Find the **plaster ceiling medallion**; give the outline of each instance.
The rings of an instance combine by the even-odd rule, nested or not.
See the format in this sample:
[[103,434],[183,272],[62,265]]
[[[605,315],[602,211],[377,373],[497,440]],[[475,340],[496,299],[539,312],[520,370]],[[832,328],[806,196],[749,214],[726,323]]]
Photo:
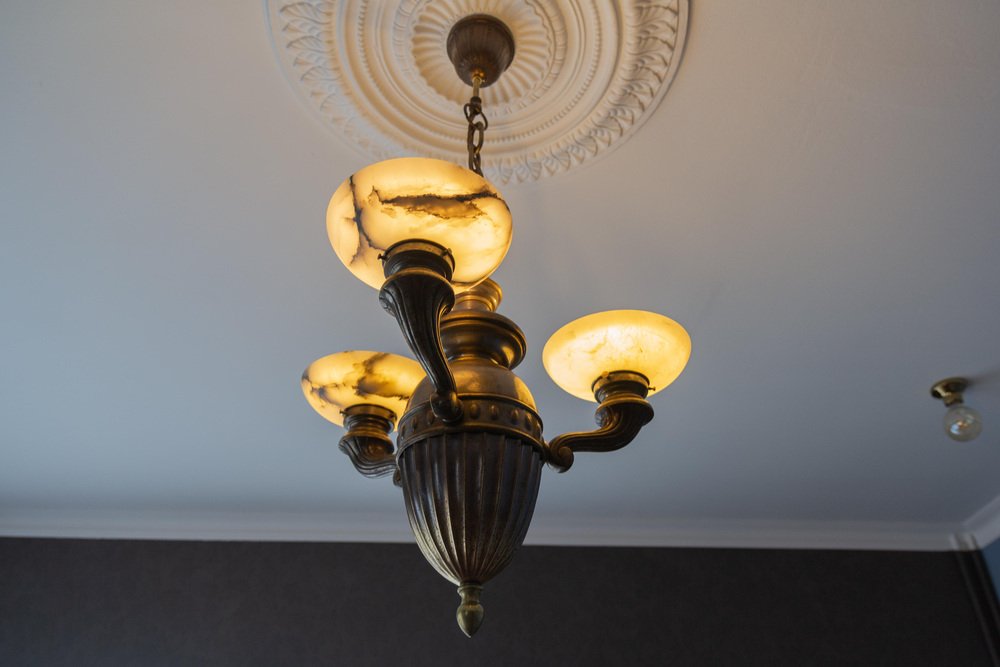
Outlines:
[[457,109],[468,100],[468,88],[457,78],[444,46],[451,27],[462,18],[479,12],[500,18],[513,33],[517,51],[502,79],[483,93],[490,123],[489,163],[485,167],[486,175],[495,182],[523,182],[564,171],[608,152],[643,124],[665,94],[679,64],[688,22],[688,0],[631,1],[581,0],[300,0],[266,0],[272,42],[286,76],[323,123],[377,160],[418,154],[462,163],[467,126]]

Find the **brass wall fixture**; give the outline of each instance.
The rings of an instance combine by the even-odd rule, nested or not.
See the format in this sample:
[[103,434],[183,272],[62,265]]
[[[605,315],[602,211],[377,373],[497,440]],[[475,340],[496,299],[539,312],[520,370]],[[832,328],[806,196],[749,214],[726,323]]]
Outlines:
[[[683,327],[667,317],[643,311],[624,310],[595,313],[565,325],[544,345],[543,364],[554,381],[572,395],[597,402],[597,429],[543,439],[542,420],[528,387],[512,371],[526,356],[526,339],[518,325],[497,312],[502,289],[489,278],[510,247],[512,224],[508,205],[477,168],[486,124],[478,91],[493,84],[514,58],[514,39],[505,25],[491,16],[474,15],[456,23],[449,36],[446,48],[460,78],[473,86],[472,99],[465,109],[469,125],[469,168],[434,159],[404,158],[383,161],[358,170],[335,191],[327,211],[327,232],[336,254],[356,277],[379,290],[379,303],[396,320],[417,361],[386,353],[349,350],[310,363],[301,380],[306,399],[323,417],[348,429],[338,445],[361,474],[371,477],[391,476],[403,492],[409,522],[422,554],[440,574],[458,586],[461,602],[456,617],[463,632],[470,637],[482,624],[481,587],[508,564],[525,537],[534,509],[544,463],[563,473],[572,466],[577,452],[607,452],[626,446],[654,415],[646,398],[676,380],[690,357],[691,341]],[[389,435],[397,427],[395,444]]]
[[983,426],[981,414],[976,410],[964,404],[964,393],[970,385],[970,381],[962,377],[950,377],[933,384],[931,391],[932,397],[941,400],[948,409],[944,415],[943,422],[944,429],[948,436],[954,440],[961,442],[971,441],[981,434]]

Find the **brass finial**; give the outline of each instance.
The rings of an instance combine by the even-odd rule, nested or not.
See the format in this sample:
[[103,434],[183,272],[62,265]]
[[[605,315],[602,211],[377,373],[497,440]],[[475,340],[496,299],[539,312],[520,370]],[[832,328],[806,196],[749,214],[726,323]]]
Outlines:
[[461,596],[462,601],[456,612],[457,621],[460,628],[466,636],[471,637],[475,634],[482,624],[484,616],[484,610],[479,600],[482,589],[481,585],[466,582],[459,587],[458,591]]

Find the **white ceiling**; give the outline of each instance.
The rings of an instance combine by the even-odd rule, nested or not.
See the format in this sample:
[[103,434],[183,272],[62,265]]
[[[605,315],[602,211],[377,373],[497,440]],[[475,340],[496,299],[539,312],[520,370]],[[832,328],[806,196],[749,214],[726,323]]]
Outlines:
[[[539,182],[502,188],[515,216],[515,242],[496,278],[506,291],[502,311],[524,327],[530,352],[519,372],[535,393],[549,435],[591,427],[593,407],[559,391],[541,370],[540,351],[548,335],[567,321],[597,310],[621,307],[661,311],[685,325],[695,343],[691,362],[677,383],[652,399],[658,417],[631,446],[614,454],[581,456],[567,475],[545,472],[531,540],[574,543],[760,543],[767,531],[838,545],[857,535],[926,547],[965,527],[1000,491],[1000,2],[910,0],[837,2],[694,0],[684,60],[667,97],[635,138],[591,166]],[[405,539],[401,494],[387,481],[362,479],[335,446],[342,432],[310,411],[299,390],[299,373],[314,358],[346,348],[407,351],[396,327],[377,304],[376,294],[343,269],[325,238],[324,212],[333,188],[368,159],[318,124],[278,71],[260,2],[15,1],[5,3],[0,33],[0,530],[10,534],[172,535]],[[927,395],[933,381],[958,373],[976,379],[966,399],[985,415],[985,433],[972,444],[952,443],[941,431],[942,406]]]

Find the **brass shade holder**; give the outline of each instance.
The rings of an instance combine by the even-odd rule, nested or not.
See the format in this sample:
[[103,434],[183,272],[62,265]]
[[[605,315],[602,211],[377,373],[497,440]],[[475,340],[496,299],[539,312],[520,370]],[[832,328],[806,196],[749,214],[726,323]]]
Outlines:
[[384,407],[367,404],[351,406],[344,410],[344,427],[348,430],[339,443],[339,449],[350,458],[355,468],[364,476],[374,478],[392,474],[396,472],[395,448],[389,435],[396,417],[392,411]]
[[645,399],[649,389],[649,381],[643,374],[629,371],[617,371],[604,374],[594,382],[593,389],[599,405],[595,413],[598,429],[592,431],[568,433],[556,437],[548,443],[548,463],[556,471],[565,472],[573,465],[576,451],[589,452],[608,452],[620,449],[628,444],[635,438],[642,427],[651,421],[654,415],[653,408]]
[[941,380],[933,385],[930,392],[933,397],[942,400],[947,407],[954,405],[963,403],[963,393],[969,387],[969,382],[966,378],[958,377],[952,377]]

